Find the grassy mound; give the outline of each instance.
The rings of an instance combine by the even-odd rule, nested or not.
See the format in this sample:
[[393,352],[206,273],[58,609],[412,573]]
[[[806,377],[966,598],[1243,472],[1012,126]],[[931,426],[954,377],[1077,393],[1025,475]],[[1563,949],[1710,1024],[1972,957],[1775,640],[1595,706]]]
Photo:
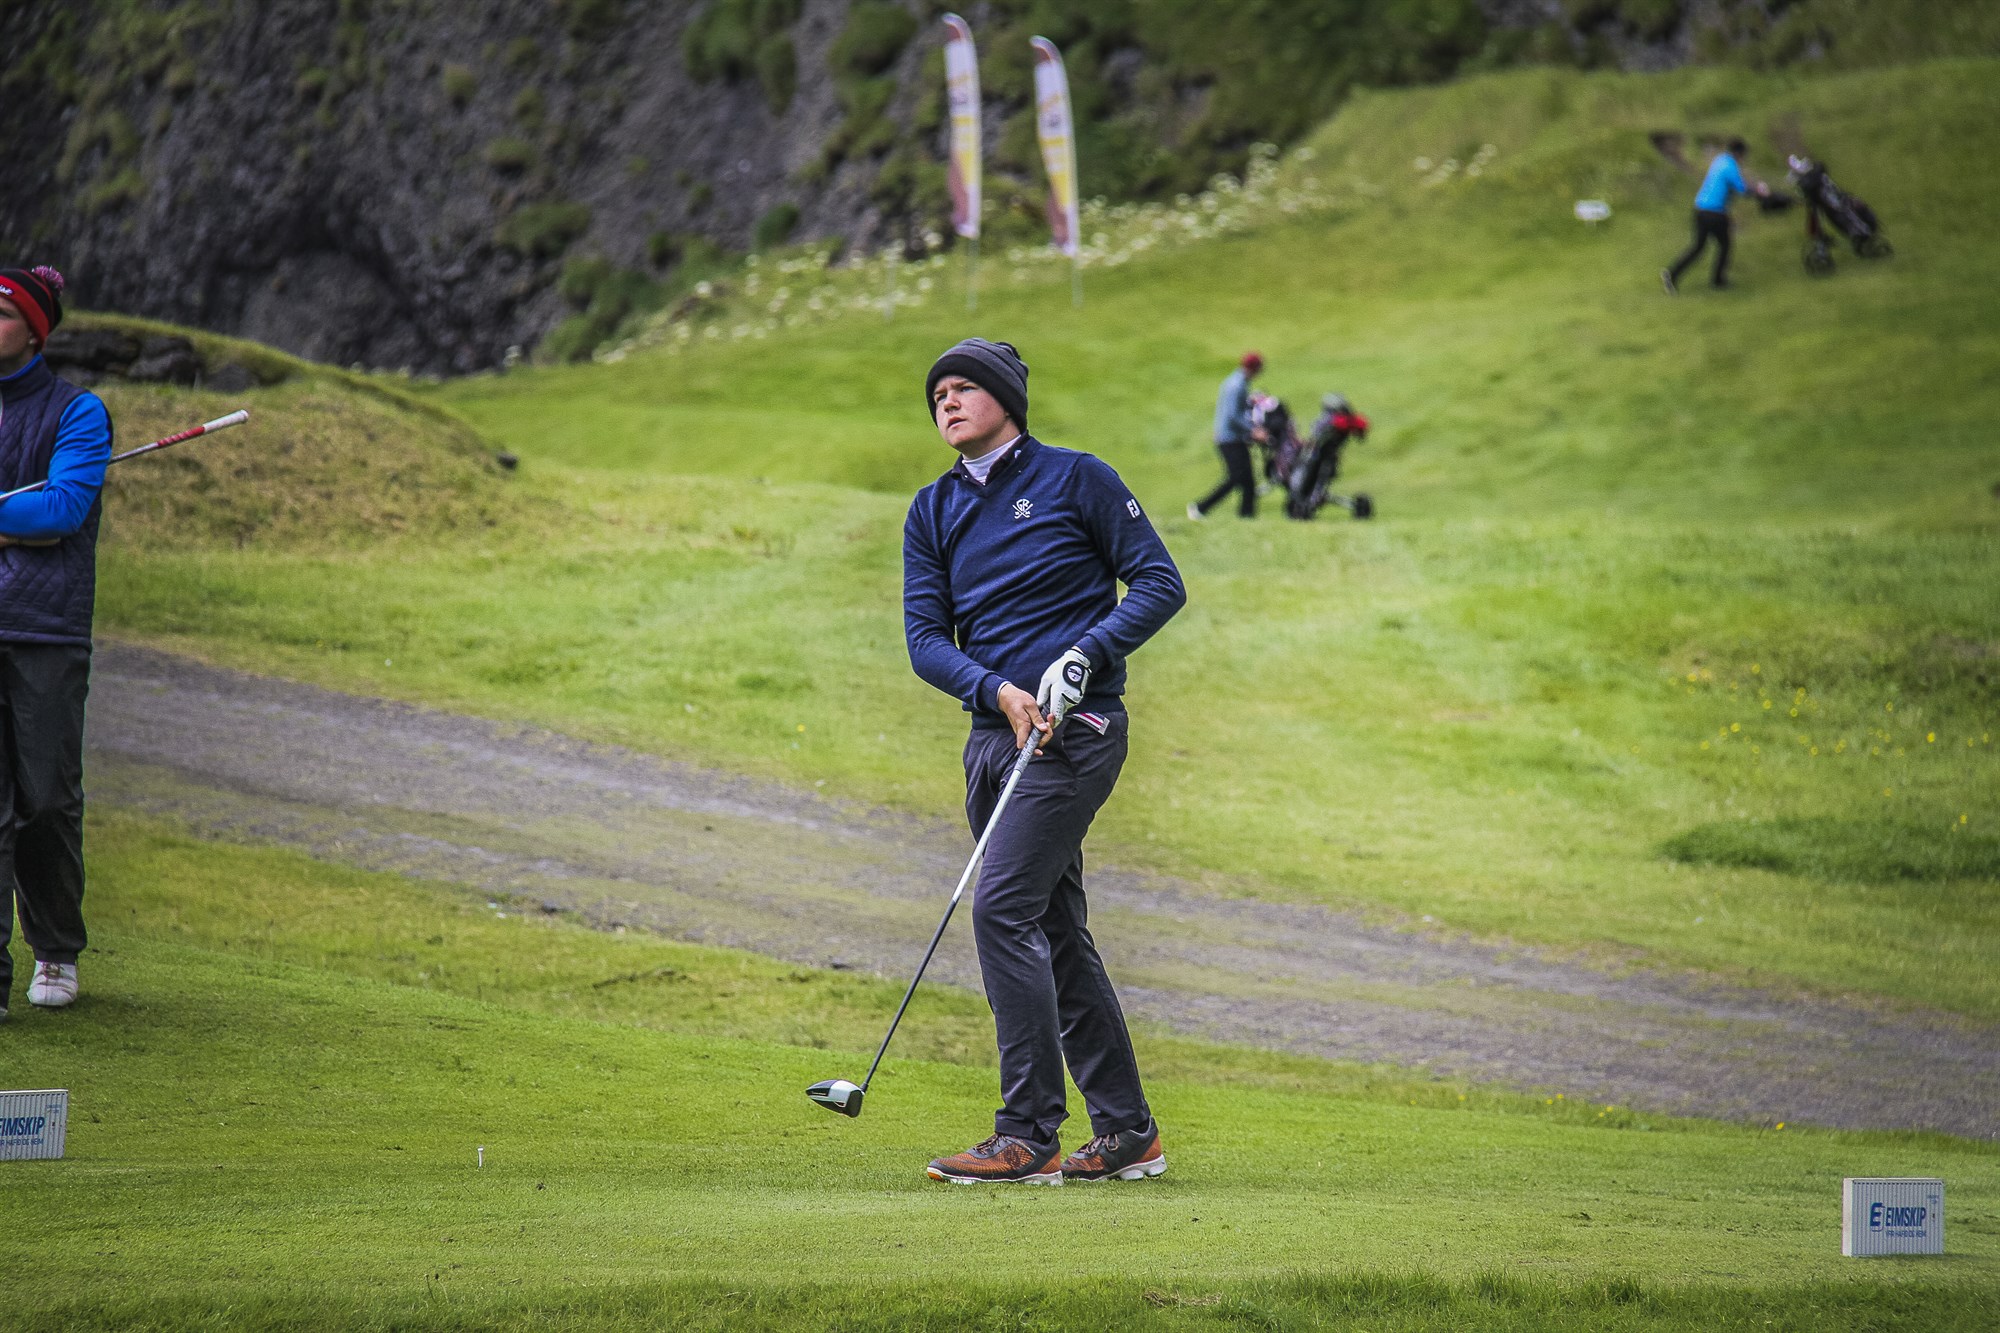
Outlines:
[[158,438],[245,405],[253,415],[245,426],[113,469],[107,476],[105,539],[141,548],[217,546],[348,547],[411,534],[424,541],[486,531],[519,517],[503,473],[475,433],[432,408],[321,376],[231,396],[134,385],[97,385],[118,426],[121,448]]
[[[1966,1328],[1993,1299],[2000,1161],[1993,1146],[1927,1136],[1846,1134],[1649,1119],[1622,1109],[1503,1095],[1392,1074],[1149,1038],[1143,1051],[1174,1166],[1160,1180],[1125,1188],[982,1192],[929,1183],[922,1162],[976,1134],[991,1108],[992,1070],[939,1059],[981,1015],[972,996],[927,991],[858,1122],[827,1115],[800,1095],[807,1082],[859,1067],[901,991],[895,980],[816,972],[637,934],[615,936],[441,888],[319,864],[289,853],[197,844],[158,824],[101,813],[92,823],[94,939],[83,1000],[67,1011],[20,1010],[3,1030],[10,1082],[73,1090],[67,1159],[10,1165],[0,1204],[0,1251],[19,1330],[253,1328],[991,1327],[1534,1328]],[[1858,1270],[1836,1252],[1840,1176],[1921,1171],[1952,1181],[1951,1256]]]
[[111,469],[106,478],[104,541],[147,550],[257,546],[268,549],[352,547],[412,533],[423,539],[483,531],[522,517],[490,447],[460,420],[382,380],[318,366],[246,341],[119,316],[84,313],[75,322],[85,328],[112,328],[137,336],[168,332],[190,338],[205,365],[242,365],[262,383],[232,395],[107,379],[92,386],[112,411],[119,449],[128,449],[244,407],[252,413],[246,425]]
[[[908,675],[897,612],[900,522],[908,494],[948,462],[917,412],[922,369],[941,346],[972,330],[1017,340],[1032,366],[1036,433],[1110,459],[1154,514],[1191,583],[1191,606],[1133,665],[1134,759],[1096,830],[1100,854],[1244,892],[1353,904],[1392,918],[1765,980],[1877,992],[2000,1019],[2000,883],[1981,873],[1942,896],[1921,880],[1861,886],[1765,868],[1663,858],[1660,844],[1693,827],[1743,819],[1891,823],[1934,845],[1999,836],[2000,458],[1994,453],[2000,320],[1988,202],[2000,192],[2000,65],[1969,60],[1820,78],[1708,70],[1640,78],[1537,70],[1358,100],[1280,168],[1259,221],[1222,228],[1203,207],[1106,217],[1078,311],[1063,275],[1025,256],[989,255],[979,316],[968,318],[950,265],[906,276],[904,305],[794,317],[821,288],[859,296],[863,278],[767,269],[755,293],[747,275],[698,335],[598,364],[455,382],[436,398],[526,461],[514,485],[555,510],[379,552],[306,542],[108,556],[100,611],[107,630],[320,682],[522,719],[930,812],[954,808],[962,714]],[[1685,241],[1691,183],[1649,146],[1653,130],[1748,133],[1764,170],[1794,133],[1884,214],[1898,257],[1807,278],[1797,215],[1742,219],[1736,291],[1664,298],[1655,274]],[[1381,503],[1374,523],[1186,522],[1179,513],[1218,471],[1205,435],[1216,382],[1246,345],[1263,348],[1273,388],[1301,407],[1338,388],[1376,422],[1347,479]],[[1591,231],[1570,216],[1580,196],[1611,201],[1613,220]],[[1204,239],[1141,248],[1156,221]]]

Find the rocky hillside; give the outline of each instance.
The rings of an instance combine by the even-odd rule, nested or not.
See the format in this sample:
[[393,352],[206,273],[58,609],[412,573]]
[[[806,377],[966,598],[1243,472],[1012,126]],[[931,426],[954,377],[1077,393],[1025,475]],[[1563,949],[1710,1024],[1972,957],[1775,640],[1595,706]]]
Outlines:
[[[11,48],[0,86],[8,124],[0,149],[0,250],[64,267],[77,303],[238,333],[312,358],[449,373],[496,365],[515,347],[573,356],[730,253],[798,237],[922,246],[943,213],[942,73],[933,0],[497,0],[477,6],[415,0],[0,0]],[[961,6],[982,40],[990,179],[987,227],[1004,239],[1038,234],[1040,207],[1027,36],[1038,31],[1064,44],[1077,102],[1085,189],[1115,197],[1172,194],[1241,164],[1251,143],[1300,135],[1356,84],[1407,84],[1529,59],[1651,67],[1710,57],[1770,61],[1857,58],[1994,44],[1992,7],[1961,0],[1926,6],[1923,28],[1888,21],[1910,6],[1846,0],[1308,0],[985,0]]]

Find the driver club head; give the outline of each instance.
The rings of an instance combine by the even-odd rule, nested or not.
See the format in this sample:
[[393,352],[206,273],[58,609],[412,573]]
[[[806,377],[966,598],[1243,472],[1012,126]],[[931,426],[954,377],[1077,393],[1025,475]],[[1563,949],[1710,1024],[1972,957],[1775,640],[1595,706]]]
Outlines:
[[832,1079],[817,1083],[806,1089],[808,1097],[821,1106],[850,1117],[858,1117],[861,1112],[864,1094],[862,1087],[844,1079]]

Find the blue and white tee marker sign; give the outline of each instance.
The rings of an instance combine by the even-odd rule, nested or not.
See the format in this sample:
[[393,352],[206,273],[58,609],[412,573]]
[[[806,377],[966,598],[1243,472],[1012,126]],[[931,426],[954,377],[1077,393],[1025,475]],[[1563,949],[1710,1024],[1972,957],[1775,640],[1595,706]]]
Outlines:
[[69,1094],[66,1090],[0,1091],[0,1160],[61,1158],[64,1153]]
[[1847,1178],[1843,1181],[1842,1226],[1842,1255],[1853,1257],[1906,1254],[1942,1254],[1944,1246],[1944,1183],[1938,1178]]

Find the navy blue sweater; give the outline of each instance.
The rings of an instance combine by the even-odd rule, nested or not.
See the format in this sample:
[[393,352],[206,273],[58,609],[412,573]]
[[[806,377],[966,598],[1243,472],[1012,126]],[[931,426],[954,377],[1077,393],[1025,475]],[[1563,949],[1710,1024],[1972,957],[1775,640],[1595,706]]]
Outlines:
[[[904,601],[907,641],[914,670],[922,679],[962,701],[977,728],[1005,727],[996,699],[1002,682],[1034,693],[1046,668],[1074,645],[1090,656],[1093,672],[1082,711],[1121,711],[1126,659],[1186,603],[1184,584],[1163,543],[1116,472],[1095,456],[1045,445],[1025,435],[995,467],[982,487],[959,464],[918,493],[909,510],[904,535]],[[1125,583],[1128,595],[1118,600],[1117,582]]]

